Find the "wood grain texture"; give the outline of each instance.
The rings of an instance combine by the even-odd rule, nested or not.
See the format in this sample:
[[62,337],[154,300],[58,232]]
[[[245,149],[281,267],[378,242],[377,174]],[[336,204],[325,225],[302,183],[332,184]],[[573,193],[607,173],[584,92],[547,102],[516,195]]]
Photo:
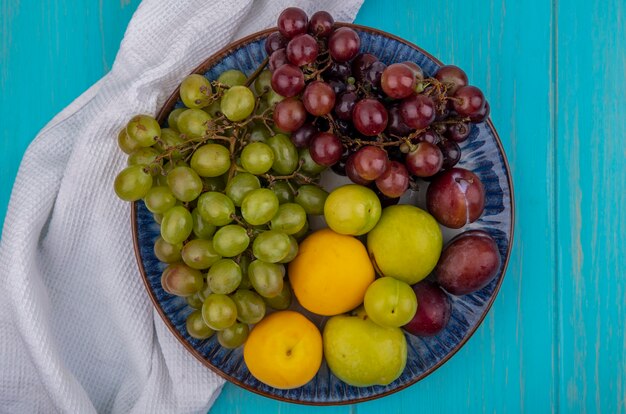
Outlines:
[[[351,406],[314,408],[276,402],[227,384],[210,413],[274,413],[483,412],[626,412],[626,257],[626,145],[626,5],[623,0],[519,1],[510,0],[467,2],[459,0],[432,2],[366,0],[356,22],[385,30],[418,44],[445,62],[457,64],[467,70],[471,82],[483,88],[492,106],[492,116],[509,158],[515,186],[517,220],[514,249],[504,283],[492,310],[472,339],[455,357],[425,380],[388,398]],[[140,1],[0,0],[0,157],[0,221],[4,218],[10,190],[23,151],[45,123],[110,69],[127,23]]]
[[558,96],[557,103],[557,167],[555,180],[557,184],[559,306],[560,311],[559,338],[561,368],[559,394],[560,406],[563,412],[626,412],[626,337],[624,325],[626,318],[626,257],[623,252],[626,245],[626,153],[624,142],[626,135],[626,29],[626,4],[621,0],[584,2],[559,2],[556,9],[558,18],[557,61]]
[[0,227],[3,222],[13,181],[24,151],[36,134],[49,120],[107,72],[112,65],[127,24],[140,1],[95,1],[51,0],[42,2],[35,0],[0,0],[0,118]]

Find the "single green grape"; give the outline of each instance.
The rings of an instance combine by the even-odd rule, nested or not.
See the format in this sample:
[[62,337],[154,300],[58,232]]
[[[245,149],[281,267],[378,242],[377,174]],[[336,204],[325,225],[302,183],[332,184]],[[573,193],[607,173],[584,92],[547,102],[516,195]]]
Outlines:
[[279,231],[271,230],[257,235],[253,242],[253,253],[256,258],[269,263],[276,263],[282,260],[289,254],[291,247],[291,243],[288,235]]
[[249,134],[248,138],[250,142],[265,142],[269,137],[270,139],[270,134],[267,128],[261,123],[254,123],[249,130]]
[[298,233],[304,226],[307,220],[306,212],[303,207],[295,203],[286,203],[279,206],[277,213],[274,216],[271,221],[271,228],[289,235]]
[[213,101],[210,105],[202,109],[206,112],[213,118],[216,118],[221,115],[221,99],[218,99]]
[[187,331],[191,337],[198,339],[206,339],[210,337],[216,332],[208,326],[204,321],[200,310],[196,310],[189,315],[186,320],[186,327]]
[[[173,129],[169,128],[163,128],[161,131],[161,137],[159,142],[154,145],[154,148],[161,152],[165,151],[169,148],[178,146],[184,143],[184,141],[179,132]],[[174,160],[178,160],[182,158],[182,153],[177,149],[171,151],[171,158]]]
[[229,86],[229,87],[246,85],[244,84],[248,81],[246,76],[243,72],[234,69],[230,69],[225,71],[220,74],[217,80],[220,83]]
[[207,282],[212,292],[220,294],[229,294],[235,291],[239,286],[242,279],[242,273],[241,269],[237,263],[231,259],[221,259],[212,265],[207,274]]
[[237,316],[237,310],[234,302],[228,295],[212,293],[205,300],[202,309],[202,317],[205,323],[211,328],[219,331],[227,328],[231,326],[236,322]]
[[263,300],[265,301],[266,305],[276,310],[284,310],[289,308],[291,304],[292,300],[292,294],[289,282],[286,279],[283,284],[283,288],[279,294],[275,296],[270,298],[264,297]]
[[271,89],[266,93],[268,94],[264,95],[265,100],[270,107],[272,107],[278,103],[285,99],[286,98],[280,95],[272,89]]
[[287,181],[279,180],[281,181],[275,181],[270,189],[272,190],[279,200],[279,204],[290,203],[294,201],[294,195],[293,191],[291,187]]
[[191,268],[200,270],[209,268],[221,259],[220,255],[214,248],[212,240],[198,239],[194,239],[185,244],[181,252],[182,260]]
[[230,296],[237,306],[237,317],[240,322],[248,324],[255,324],[261,321],[265,315],[266,307],[262,297],[255,292],[245,289],[240,288]]
[[180,115],[183,112],[189,108],[182,107],[180,108],[173,109],[168,116],[168,126],[170,129],[179,130],[177,121]]
[[242,151],[240,157],[243,168],[249,172],[256,175],[263,174],[270,170],[274,162],[274,153],[271,147],[262,142],[254,142],[245,146]]
[[146,115],[136,115],[127,123],[126,131],[130,139],[137,143],[141,147],[150,147],[155,143],[160,136],[161,132],[161,129],[157,121],[152,116]]
[[144,198],[144,202],[149,211],[156,213],[162,214],[171,208],[175,206],[177,200],[174,195],[168,187],[164,186],[155,186],[149,190]]
[[188,202],[196,199],[200,194],[203,187],[201,179],[195,171],[188,167],[179,166],[172,169],[167,175],[167,180],[168,186],[177,199],[184,202]]
[[202,136],[205,134],[207,127],[207,123],[212,119],[210,115],[200,109],[188,109],[178,116],[177,124],[180,132],[188,138],[197,138]]
[[212,225],[202,218],[197,208],[192,209],[193,232],[196,237],[204,239],[208,239],[212,237],[216,230],[216,226]]
[[115,192],[120,199],[127,201],[135,201],[144,197],[153,185],[153,179],[151,175],[144,171],[144,166],[140,165],[134,165],[123,169],[117,176],[114,182],[114,188]]
[[223,114],[231,121],[237,122],[245,119],[253,113],[255,105],[255,99],[251,90],[245,86],[233,86],[226,91],[222,97],[220,109]]
[[308,219],[305,223],[305,224],[301,230],[296,233],[292,235],[295,239],[299,241],[303,240],[308,233],[309,229],[309,226]]
[[233,216],[235,212],[235,207],[232,200],[225,195],[214,191],[210,191],[202,194],[198,199],[198,203],[197,205],[198,211],[204,220],[215,226],[224,226],[233,221]]
[[184,206],[174,206],[165,213],[161,225],[161,235],[164,240],[171,244],[179,244],[186,240],[191,234],[193,226],[193,221],[190,213]]
[[280,175],[288,175],[294,172],[298,166],[299,161],[299,157],[297,149],[289,137],[283,134],[276,134],[265,141],[272,149],[274,153],[274,162],[272,166],[273,170]]
[[168,263],[173,263],[177,262],[181,260],[181,254],[182,244],[173,244],[166,242],[163,238],[159,236],[155,242],[154,247],[154,251],[155,255],[161,262]]
[[184,104],[189,108],[201,108],[207,106],[210,101],[210,96],[212,92],[212,88],[208,79],[199,74],[191,74],[182,81],[180,87],[180,97]]
[[257,95],[260,95],[271,90],[271,83],[272,73],[266,69],[261,72],[255,81],[254,86]]
[[171,294],[184,297],[190,296],[196,293],[202,289],[204,282],[203,274],[199,271],[191,268],[182,263],[173,263],[168,265],[162,273],[161,284],[164,290]]
[[242,280],[239,287],[241,289],[252,289],[252,285],[248,276],[248,267],[251,261],[251,259],[246,253],[240,257],[239,264],[242,271]]
[[118,146],[125,154],[129,154],[142,147],[137,142],[130,138],[126,131],[126,128],[123,128],[118,135]]
[[290,248],[289,253],[278,263],[282,263],[285,264],[290,262],[295,259],[298,253],[299,249],[299,247],[298,242],[295,237],[291,236],[289,236],[290,244]]
[[280,294],[283,288],[283,279],[285,272],[284,266],[281,264],[268,263],[261,260],[253,260],[248,267],[248,274],[252,285],[258,294],[266,298],[274,297]]
[[244,219],[250,224],[255,226],[265,224],[271,220],[278,210],[279,206],[278,198],[276,196],[272,191],[266,188],[260,188],[249,192],[244,198],[241,205],[241,212]]
[[315,215],[319,215],[323,214],[324,204],[328,196],[328,192],[314,185],[307,184],[300,187],[297,191],[295,202],[303,207],[307,214]]
[[229,349],[235,349],[244,344],[248,337],[249,333],[249,328],[247,324],[239,323],[239,322],[218,332],[217,336],[219,344],[223,347]]
[[226,147],[218,144],[207,144],[196,149],[192,156],[190,163],[191,168],[197,172],[200,177],[216,177],[225,174],[229,169],[231,165],[230,152]]
[[227,225],[219,229],[215,234],[213,240],[214,247],[218,253],[225,257],[234,257],[244,252],[249,247],[250,239],[245,228],[235,224],[230,225]]
[[259,179],[254,175],[244,172],[240,172],[229,181],[226,187],[226,194],[233,202],[235,206],[240,207],[246,195],[252,191],[260,188],[261,187]]
[[326,167],[322,165],[316,163],[311,157],[310,152],[308,148],[301,148],[299,152],[300,161],[302,164],[300,171],[307,175],[312,177],[318,175],[326,169]]

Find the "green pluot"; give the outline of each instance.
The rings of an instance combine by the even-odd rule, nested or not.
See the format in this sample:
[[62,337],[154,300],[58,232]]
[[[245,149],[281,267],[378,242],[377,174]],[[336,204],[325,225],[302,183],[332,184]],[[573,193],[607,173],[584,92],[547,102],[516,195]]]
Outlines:
[[422,280],[433,270],[439,259],[442,249],[442,233],[435,219],[426,211],[410,205],[395,205],[383,209],[382,215],[376,226],[368,233],[367,242],[368,251],[377,272],[383,276],[389,276],[403,281],[412,285]]
[[328,365],[334,375],[349,385],[363,387],[375,385],[387,385],[399,377],[405,368],[407,356],[407,343],[401,328],[381,327],[367,317],[361,307],[356,316],[340,315],[332,317],[327,321],[323,333],[323,342],[324,354]]

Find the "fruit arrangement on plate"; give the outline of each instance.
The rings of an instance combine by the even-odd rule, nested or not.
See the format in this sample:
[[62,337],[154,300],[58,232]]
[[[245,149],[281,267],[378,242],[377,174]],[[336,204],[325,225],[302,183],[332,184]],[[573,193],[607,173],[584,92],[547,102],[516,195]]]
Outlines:
[[[178,326],[169,326],[197,351],[203,349],[213,357],[223,351],[225,359],[209,364],[238,383],[256,380],[262,393],[303,402],[320,402],[319,397],[293,398],[290,389],[323,389],[330,396],[334,382],[380,395],[416,381],[416,340],[438,340],[453,322],[464,326],[459,345],[471,325],[478,325],[495,294],[496,279],[502,275],[508,249],[502,231],[472,225],[484,215],[490,191],[503,197],[498,176],[485,185],[479,173],[463,167],[464,146],[476,139],[476,148],[485,144],[477,139],[491,110],[481,90],[469,84],[467,75],[457,66],[437,66],[431,61],[395,60],[364,51],[364,33],[352,26],[336,24],[330,14],[321,10],[309,18],[303,10],[291,7],[279,14],[277,30],[255,38],[257,65],[242,72],[224,58],[211,71],[187,75],[175,97],[157,119],[149,115],[135,115],[118,135],[119,148],[128,154],[128,166],[119,173],[113,186],[117,195],[142,210],[144,219],[136,221],[141,272],[159,273],[147,283],[151,296],[165,320],[178,319]],[[466,298],[482,311],[467,319],[455,314],[455,304],[463,304]],[[457,348],[441,345],[444,355],[424,369],[448,358]],[[502,197],[495,201],[497,213],[512,213]],[[229,376],[244,363],[246,380]],[[323,402],[347,402],[358,398],[322,397]],[[156,225],[156,234],[147,244],[141,236]],[[331,379],[321,386],[320,373]],[[487,288],[486,297],[472,296]]]

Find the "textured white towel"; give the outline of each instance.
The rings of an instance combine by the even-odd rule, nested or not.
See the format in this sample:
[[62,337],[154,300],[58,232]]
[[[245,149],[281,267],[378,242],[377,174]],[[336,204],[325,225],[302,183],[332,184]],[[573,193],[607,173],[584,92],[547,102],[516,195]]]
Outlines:
[[134,113],[155,113],[182,78],[207,57],[230,42],[254,31],[273,26],[280,11],[288,5],[297,5],[310,12],[323,9],[330,11],[338,21],[352,21],[363,1],[249,0],[145,0],[139,7],[130,23],[111,72],[60,113],[41,131],[27,151],[18,174],[6,218],[0,249],[0,413],[88,413],[93,412],[174,413],[205,412],[219,393],[223,381],[194,359],[170,333],[154,311],[139,277],[132,246],[128,204],[117,199],[112,189],[113,178],[125,164],[125,157],[116,147],[116,134]]

